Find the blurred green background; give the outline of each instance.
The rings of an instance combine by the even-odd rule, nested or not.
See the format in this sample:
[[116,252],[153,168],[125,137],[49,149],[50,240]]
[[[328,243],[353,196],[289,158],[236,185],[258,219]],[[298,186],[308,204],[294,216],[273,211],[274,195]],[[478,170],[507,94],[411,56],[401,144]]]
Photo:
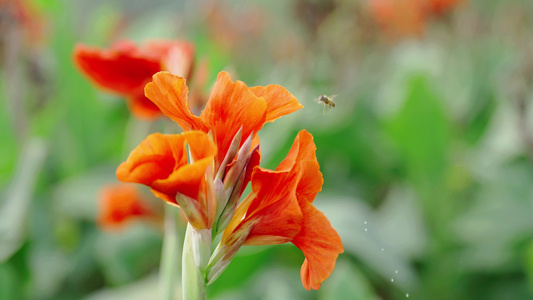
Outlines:
[[[366,0],[217,1],[131,0],[27,0],[29,18],[12,17],[9,0],[0,3],[0,193],[0,299],[155,299],[163,233],[156,227],[139,221],[113,233],[96,226],[99,188],[116,181],[113,170],[148,133],[179,126],[163,118],[153,124],[132,118],[122,98],[98,91],[76,70],[72,62],[73,46],[78,42],[103,47],[125,37],[140,43],[151,38],[188,39],[196,45],[196,60],[207,59],[209,68],[208,92],[219,71],[226,70],[249,85],[282,84],[306,107],[267,126],[260,132],[263,166],[273,168],[284,158],[298,130],[305,129],[313,134],[325,183],[315,202],[341,235],[345,248],[333,273],[318,291],[307,292],[301,285],[299,271],[304,258],[296,246],[244,247],[223,275],[208,290],[210,299],[533,299],[533,126],[531,109],[533,74],[533,1],[523,0],[463,0],[437,12],[424,11],[414,23],[400,17],[413,11],[411,6],[392,9],[393,15],[376,11],[375,5],[390,2]],[[335,95],[336,108],[324,112],[316,100],[320,94]]]

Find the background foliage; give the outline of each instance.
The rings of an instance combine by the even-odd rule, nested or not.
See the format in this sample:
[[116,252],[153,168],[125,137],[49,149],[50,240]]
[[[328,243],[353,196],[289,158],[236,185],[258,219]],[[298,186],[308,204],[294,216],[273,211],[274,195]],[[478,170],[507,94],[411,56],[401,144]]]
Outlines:
[[[76,42],[106,47],[115,39],[126,38],[141,42],[151,38],[185,38],[196,44],[197,60],[208,60],[210,84],[222,68],[249,85],[283,84],[306,108],[266,126],[260,134],[264,167],[275,167],[285,156],[297,132],[303,127],[314,135],[325,184],[314,203],[325,212],[342,237],[346,252],[340,256],[335,270],[319,291],[306,292],[300,284],[299,269],[304,257],[294,246],[245,247],[219,280],[209,288],[210,299],[533,299],[533,138],[530,105],[533,79],[533,2],[520,0],[464,0],[445,13],[428,16],[422,30],[406,33],[387,30],[375,21],[367,1],[334,0],[252,1],[234,1],[32,0],[33,16],[39,26],[21,27],[1,16],[0,191],[0,299],[148,299],[155,296],[162,238],[160,228],[140,222],[115,232],[103,231],[96,223],[99,188],[115,181],[114,169],[148,132],[177,130],[177,126],[164,119],[152,125],[132,118],[121,98],[97,91],[73,66],[71,55]],[[324,112],[315,99],[321,94],[336,95],[337,108]]]

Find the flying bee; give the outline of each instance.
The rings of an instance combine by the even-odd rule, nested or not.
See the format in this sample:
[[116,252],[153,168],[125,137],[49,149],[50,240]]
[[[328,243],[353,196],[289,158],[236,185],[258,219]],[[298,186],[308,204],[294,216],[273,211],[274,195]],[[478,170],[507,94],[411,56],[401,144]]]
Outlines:
[[330,96],[324,95],[320,95],[318,99],[318,103],[323,104],[323,113],[325,113],[326,106],[327,107],[331,108],[336,106],[336,104],[333,100],[337,95]]

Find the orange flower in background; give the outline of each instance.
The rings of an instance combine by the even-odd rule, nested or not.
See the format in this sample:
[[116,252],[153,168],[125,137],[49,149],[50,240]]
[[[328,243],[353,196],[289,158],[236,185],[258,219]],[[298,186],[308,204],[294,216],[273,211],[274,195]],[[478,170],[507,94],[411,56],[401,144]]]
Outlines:
[[98,217],[98,224],[105,229],[116,229],[121,228],[126,224],[132,221],[139,220],[158,220],[162,217],[157,213],[147,204],[147,200],[142,196],[135,185],[119,183],[119,184],[108,185],[101,190],[100,195],[100,201]]
[[[141,183],[150,187],[155,195],[171,204],[182,206],[189,222],[197,228],[211,228],[216,208],[216,200],[209,185],[213,183],[212,178],[214,158],[217,153],[216,146],[208,135],[199,131],[192,131],[181,134],[165,135],[157,133],[149,135],[139,146],[132,151],[127,160],[118,167],[116,173],[118,179],[125,182]],[[188,161],[187,146],[191,156],[192,162]]]
[[[245,6],[241,6],[237,9],[231,9],[229,1],[210,1],[201,6],[202,11],[205,15],[206,28],[210,39],[215,42],[224,49],[234,52],[252,43],[264,34],[263,32],[267,25],[267,16],[261,8],[252,6],[250,3]],[[241,25],[246,23],[246,27]]]
[[152,119],[161,115],[160,109],[144,96],[144,87],[151,79],[154,74],[162,70],[168,70],[174,74],[189,78],[193,69],[194,47],[191,43],[184,41],[151,41],[140,47],[129,41],[124,40],[115,43],[108,49],[103,49],[96,47],[92,47],[81,44],[76,45],[74,52],[74,61],[83,74],[101,88],[124,96],[132,113],[137,117],[143,119]]
[[[322,187],[323,180],[315,154],[316,148],[311,134],[303,129],[296,138],[293,145],[284,161],[273,171],[258,167],[254,169],[252,176],[252,192],[238,207],[231,221],[224,231],[221,242],[216,254],[223,269],[228,264],[242,245],[270,245],[291,242],[303,252],[306,258],[301,269],[301,275],[303,284],[306,289],[318,289],[323,281],[328,278],[334,267],[338,255],[344,251],[339,235],[332,227],[326,217],[312,205],[313,200]],[[212,279],[220,273],[220,269],[215,266],[211,279],[208,274],[208,280]]]
[[407,35],[421,35],[425,30],[427,20],[432,17],[441,15],[449,11],[459,4],[463,0],[370,0],[369,5],[370,13],[378,24],[386,31],[394,35],[406,36]]
[[403,36],[408,35],[418,35],[422,34],[425,28],[425,18],[422,4],[424,0],[371,0],[369,3],[370,12],[378,25],[380,25],[382,29],[390,33],[390,34]]

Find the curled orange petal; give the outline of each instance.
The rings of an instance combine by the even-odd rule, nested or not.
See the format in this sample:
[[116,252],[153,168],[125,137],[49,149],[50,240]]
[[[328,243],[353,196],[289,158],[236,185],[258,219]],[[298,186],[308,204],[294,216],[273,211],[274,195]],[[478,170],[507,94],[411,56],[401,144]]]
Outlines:
[[[305,130],[301,130],[298,134],[287,156],[279,165],[275,170],[289,170],[297,167],[302,169],[298,171],[301,177],[299,180],[297,190],[298,199],[309,202],[313,201],[317,193],[321,191],[323,180],[322,174],[319,170],[319,165],[316,156],[316,147],[313,140],[313,136]],[[299,166],[295,165],[299,162]]]
[[266,122],[271,122],[275,120],[284,115],[289,114],[304,107],[302,106],[292,94],[287,91],[283,86],[277,85],[269,85],[267,86],[262,86],[250,87],[250,90],[258,97],[262,97],[266,101],[267,107]]
[[145,95],[167,116],[180,125],[184,131],[195,130],[201,130],[207,133],[209,130],[205,123],[198,117],[192,114],[189,108],[187,100],[188,89],[185,83],[185,79],[167,72],[159,72],[153,76],[152,81],[145,86]]
[[335,266],[338,255],[344,251],[340,237],[331,225],[326,216],[312,205],[308,203],[303,203],[301,207],[304,221],[301,230],[292,242],[305,254],[305,260],[301,269],[302,283],[307,290],[314,289],[318,289],[323,281],[328,278]]
[[[176,205],[175,195],[179,192],[190,197],[195,198],[203,187],[204,176],[206,168],[212,164],[217,151],[216,147],[207,134],[200,131],[193,131],[182,134],[166,135],[156,133],[149,136],[136,148],[132,151],[126,162],[122,163],[117,169],[117,177],[120,181],[141,183],[151,187],[155,195]],[[203,145],[201,151],[197,151],[191,146],[192,152],[196,154],[196,159],[191,165],[187,161],[186,143],[199,145]]]
[[267,170],[259,167],[255,169],[252,180],[252,188],[256,196],[255,200],[249,206],[245,221],[260,217],[260,221],[256,223],[250,232],[246,244],[265,245],[273,243],[283,243],[291,240],[299,231],[303,221],[302,216],[295,193],[297,182],[297,174],[286,172],[279,172]]

